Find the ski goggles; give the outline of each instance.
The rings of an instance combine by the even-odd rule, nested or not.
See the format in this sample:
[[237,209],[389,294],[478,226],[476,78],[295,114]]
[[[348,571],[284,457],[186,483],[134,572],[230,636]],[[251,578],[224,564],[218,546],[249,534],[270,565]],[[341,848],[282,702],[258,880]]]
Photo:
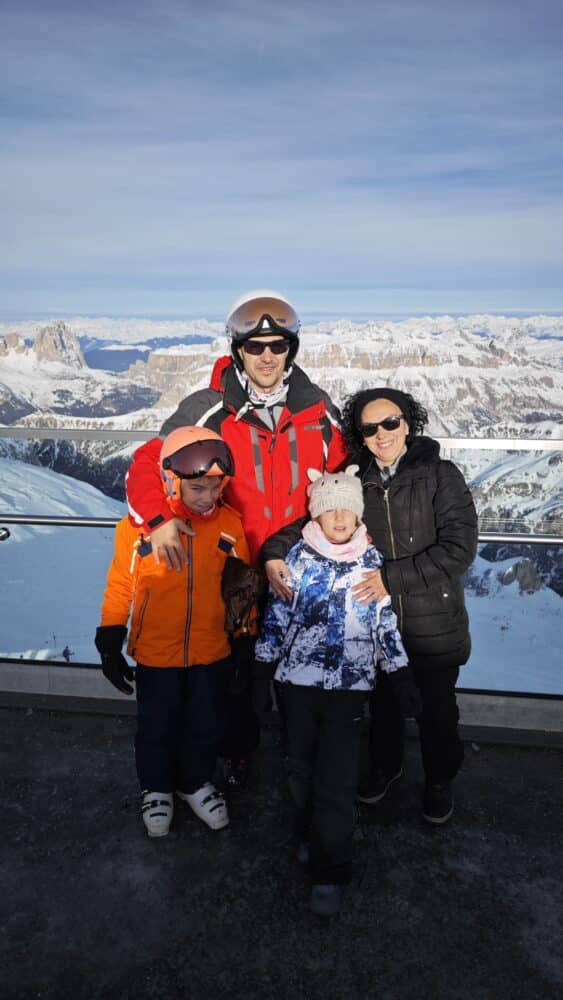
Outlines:
[[234,462],[232,454],[225,442],[214,440],[203,440],[190,444],[164,459],[161,467],[166,470],[170,470],[178,477],[184,479],[193,479],[205,476],[221,475],[234,476]]
[[259,340],[245,339],[241,346],[245,353],[255,356],[262,355],[267,347],[275,355],[283,355],[289,351],[290,344],[289,339],[285,338],[280,340],[266,342]]
[[363,438],[371,437],[376,435],[380,427],[387,431],[394,431],[399,428],[401,421],[405,419],[403,414],[390,416],[381,421],[372,423],[367,423],[360,426],[360,432]]
[[290,304],[280,299],[264,297],[241,304],[229,318],[227,325],[228,333],[236,340],[241,340],[256,334],[265,334],[269,332],[283,334],[289,334],[297,338],[300,328],[300,321],[298,315]]

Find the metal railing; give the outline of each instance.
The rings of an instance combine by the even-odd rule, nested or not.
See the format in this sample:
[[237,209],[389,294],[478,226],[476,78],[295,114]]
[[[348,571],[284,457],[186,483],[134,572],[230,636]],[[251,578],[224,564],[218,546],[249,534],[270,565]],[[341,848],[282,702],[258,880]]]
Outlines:
[[[121,518],[96,518],[65,516],[32,515],[5,514],[0,512],[0,541],[7,540],[10,536],[9,530],[3,528],[5,524],[39,526],[111,528],[116,526]],[[563,535],[555,535],[540,533],[514,533],[478,532],[478,543],[490,542],[541,545],[552,545],[559,546],[563,544]]]

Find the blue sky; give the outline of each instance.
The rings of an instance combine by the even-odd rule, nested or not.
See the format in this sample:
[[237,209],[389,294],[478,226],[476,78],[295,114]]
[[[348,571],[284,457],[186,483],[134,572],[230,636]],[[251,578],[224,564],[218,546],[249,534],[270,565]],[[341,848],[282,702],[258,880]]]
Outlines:
[[415,0],[283,3],[266,0],[132,2],[5,0],[0,4],[0,216],[0,312],[1,316],[92,314],[220,317],[240,291],[261,286],[278,288],[290,295],[305,315],[372,315],[416,312],[563,311],[563,7],[558,0]]

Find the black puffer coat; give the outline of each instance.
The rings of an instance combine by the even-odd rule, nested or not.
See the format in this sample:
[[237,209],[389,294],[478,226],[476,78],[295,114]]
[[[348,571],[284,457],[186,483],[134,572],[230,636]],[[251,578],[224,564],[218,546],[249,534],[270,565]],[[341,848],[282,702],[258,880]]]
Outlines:
[[360,476],[363,482],[365,506],[364,521],[375,545],[384,556],[383,579],[390,594],[405,646],[412,663],[421,668],[434,668],[463,665],[469,657],[471,645],[464,599],[462,576],[475,558],[477,539],[477,517],[471,494],[460,471],[452,462],[439,459],[439,443],[428,437],[413,437],[394,475],[384,486],[374,456],[364,446],[360,460]]

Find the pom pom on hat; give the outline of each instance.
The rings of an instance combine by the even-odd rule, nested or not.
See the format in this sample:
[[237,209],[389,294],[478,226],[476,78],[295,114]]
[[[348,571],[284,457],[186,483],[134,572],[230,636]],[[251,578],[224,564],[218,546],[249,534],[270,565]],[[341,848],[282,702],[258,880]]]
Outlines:
[[312,518],[316,518],[327,511],[337,509],[349,510],[355,514],[359,521],[362,520],[364,508],[362,484],[355,474],[359,471],[359,465],[349,465],[344,471],[333,473],[323,473],[315,469],[308,469],[307,474],[311,482],[307,489],[307,494],[309,498],[309,510]]

